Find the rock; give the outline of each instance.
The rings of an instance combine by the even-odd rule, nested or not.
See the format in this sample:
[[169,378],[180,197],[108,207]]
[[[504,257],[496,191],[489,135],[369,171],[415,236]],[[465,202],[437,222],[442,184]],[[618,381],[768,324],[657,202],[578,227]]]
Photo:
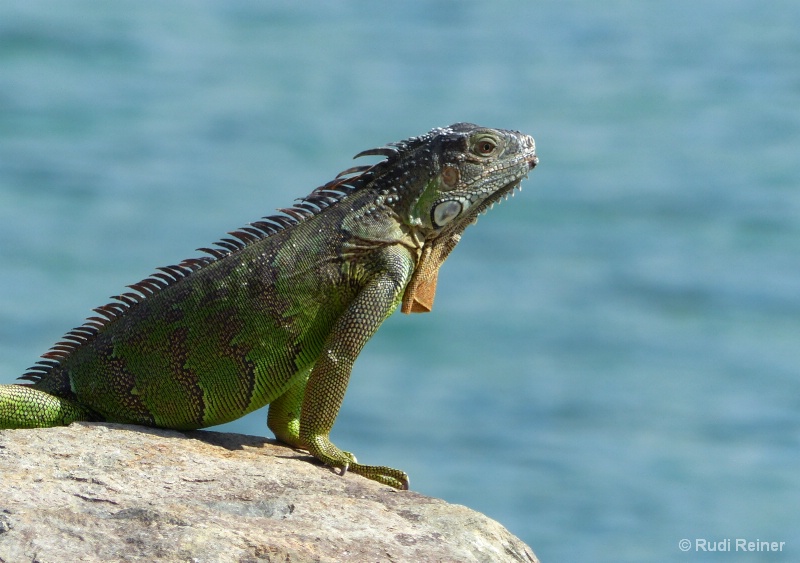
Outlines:
[[538,561],[530,549],[496,522],[467,508],[407,491],[398,491],[350,473],[341,478],[309,456],[261,437],[198,431],[184,433],[117,424],[77,423],[63,428],[0,431],[0,562],[121,561],[251,562],[426,561]]

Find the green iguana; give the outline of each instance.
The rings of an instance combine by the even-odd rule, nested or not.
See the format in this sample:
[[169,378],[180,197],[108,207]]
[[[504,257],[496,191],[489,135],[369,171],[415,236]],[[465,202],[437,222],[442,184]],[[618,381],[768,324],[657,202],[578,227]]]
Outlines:
[[457,244],[465,228],[494,203],[509,195],[538,162],[533,138],[522,133],[461,123],[357,154],[386,157],[376,164],[351,167],[292,206],[232,232],[201,256],[166,267],[117,296],[51,348],[20,379],[33,382],[0,386],[0,428],[27,428],[65,425],[75,421],[106,421],[187,430],[223,424],[269,404],[267,424],[281,442],[308,451],[325,464],[399,488],[408,488],[408,475],[397,469],[359,464],[354,456],[330,443],[329,435],[345,394],[352,366],[363,346],[399,304],[404,313],[431,311],[439,267]]

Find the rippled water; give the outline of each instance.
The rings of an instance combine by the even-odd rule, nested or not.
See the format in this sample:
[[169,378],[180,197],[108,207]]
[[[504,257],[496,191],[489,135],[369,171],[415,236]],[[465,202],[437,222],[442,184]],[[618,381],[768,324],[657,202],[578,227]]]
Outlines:
[[[350,165],[351,154],[460,120],[518,129],[535,135],[542,161],[518,195],[482,218],[442,269],[434,314],[391,317],[359,359],[333,438],[365,462],[399,466],[411,473],[413,489],[486,512],[530,544],[544,561],[641,561],[704,560],[695,539],[745,538],[787,542],[781,553],[730,553],[726,560],[796,561],[800,555],[800,454],[800,157],[800,7],[787,1],[629,2],[612,0],[514,3],[256,3],[19,2],[0,5],[0,381],[9,383],[92,308],[159,266],[180,261],[232,229],[289,204]],[[262,411],[226,427],[236,431],[267,435]],[[693,544],[684,556],[677,543],[685,537]]]

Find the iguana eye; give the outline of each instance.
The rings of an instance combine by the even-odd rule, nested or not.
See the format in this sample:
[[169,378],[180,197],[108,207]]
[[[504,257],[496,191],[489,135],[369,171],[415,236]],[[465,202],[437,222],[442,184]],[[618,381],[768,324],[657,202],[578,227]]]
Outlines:
[[432,211],[432,222],[435,227],[439,228],[444,226],[450,222],[462,212],[463,207],[461,203],[455,200],[447,200],[436,205]]
[[481,156],[488,156],[492,154],[497,147],[497,143],[492,139],[487,137],[483,137],[477,141],[473,147],[475,153]]

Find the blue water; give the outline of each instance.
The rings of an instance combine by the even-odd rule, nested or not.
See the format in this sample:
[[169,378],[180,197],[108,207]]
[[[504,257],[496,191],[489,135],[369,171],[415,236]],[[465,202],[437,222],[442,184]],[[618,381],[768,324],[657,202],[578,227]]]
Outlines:
[[[413,489],[483,511],[529,543],[544,561],[799,561],[800,557],[800,38],[800,3],[789,1],[727,0],[651,2],[550,2],[169,2],[4,2],[0,12],[0,380],[9,383],[96,306],[159,266],[178,262],[239,226],[287,205],[348,166],[355,152],[460,120],[518,129],[536,136],[541,162],[518,195],[481,218],[443,268],[433,314],[391,317],[360,358],[332,437],[364,462],[399,466],[411,473]],[[696,553],[695,539],[727,539],[785,541],[780,553]],[[267,436],[263,410],[225,428]],[[693,542],[688,554],[677,547],[683,537]]]

